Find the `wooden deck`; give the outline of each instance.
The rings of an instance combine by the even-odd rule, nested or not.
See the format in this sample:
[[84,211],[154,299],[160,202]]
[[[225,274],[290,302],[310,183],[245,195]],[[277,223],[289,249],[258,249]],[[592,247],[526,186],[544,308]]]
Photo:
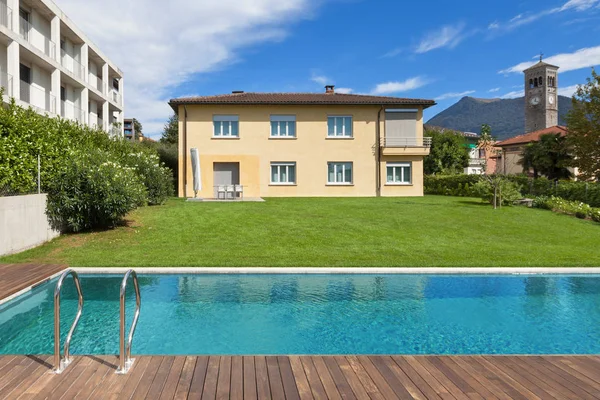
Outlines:
[[2,356],[0,360],[0,399],[186,399],[412,399],[600,399],[600,357],[594,356],[334,356],[177,356],[139,356],[128,375],[115,375],[117,360],[115,356],[78,356],[62,375],[51,373],[50,356]]
[[0,264],[0,300],[10,296],[22,290],[45,280],[50,277],[67,268],[65,265],[35,264]]

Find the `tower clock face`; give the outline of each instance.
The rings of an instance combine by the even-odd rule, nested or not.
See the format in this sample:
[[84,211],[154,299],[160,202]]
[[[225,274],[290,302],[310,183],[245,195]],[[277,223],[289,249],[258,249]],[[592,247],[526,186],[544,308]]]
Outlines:
[[530,104],[533,105],[538,105],[540,102],[540,98],[537,96],[530,98]]
[[552,95],[550,95],[548,99],[548,100],[550,104],[554,104],[555,100],[554,96]]

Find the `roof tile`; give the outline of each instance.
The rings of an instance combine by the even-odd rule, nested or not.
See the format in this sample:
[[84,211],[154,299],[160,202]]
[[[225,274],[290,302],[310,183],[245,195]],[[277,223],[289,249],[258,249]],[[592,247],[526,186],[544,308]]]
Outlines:
[[500,142],[495,145],[501,147],[505,146],[519,144],[524,144],[538,141],[542,135],[554,133],[560,133],[562,137],[567,134],[567,128],[563,126],[555,126],[532,132],[526,134],[513,137]]

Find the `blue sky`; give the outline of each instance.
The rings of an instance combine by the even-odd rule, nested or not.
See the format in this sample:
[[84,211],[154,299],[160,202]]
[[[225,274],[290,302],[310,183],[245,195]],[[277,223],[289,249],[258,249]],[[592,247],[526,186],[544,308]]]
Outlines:
[[[189,1],[129,0],[124,8],[122,0],[57,0],[58,4],[125,73],[126,116],[140,119],[147,135],[158,137],[170,110],[166,103],[171,97],[228,93],[233,90],[321,92],[325,83],[335,84],[336,88],[357,93],[436,99],[439,104],[426,112],[426,120],[467,95],[484,98],[521,96],[523,87],[522,69],[543,51],[547,61],[561,66],[559,84],[562,94],[571,95],[576,84],[584,82],[592,66],[600,64],[600,0],[504,0],[500,2],[475,0],[411,2],[392,0],[206,0]],[[123,21],[130,21],[129,25],[98,23],[114,18],[110,2],[122,10]]]

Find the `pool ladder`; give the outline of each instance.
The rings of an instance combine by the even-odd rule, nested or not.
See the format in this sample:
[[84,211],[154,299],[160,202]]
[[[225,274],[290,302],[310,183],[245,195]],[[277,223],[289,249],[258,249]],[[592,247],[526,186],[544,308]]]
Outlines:
[[[82,313],[84,301],[78,274],[73,269],[67,269],[59,277],[54,293],[54,372],[59,375],[72,361],[69,350],[73,333],[80,319]],[[141,305],[141,299],[137,274],[135,271],[130,269],[125,274],[120,287],[120,365],[116,372],[119,374],[126,374],[129,370],[135,360],[131,358],[131,346],[140,313]],[[74,283],[78,294],[78,309],[73,324],[72,324],[64,344],[64,356],[61,356],[60,345],[60,295],[64,280],[69,275],[73,276]],[[127,284],[130,276],[133,280],[136,299],[136,308],[133,320],[127,341],[125,341],[125,299]]]

